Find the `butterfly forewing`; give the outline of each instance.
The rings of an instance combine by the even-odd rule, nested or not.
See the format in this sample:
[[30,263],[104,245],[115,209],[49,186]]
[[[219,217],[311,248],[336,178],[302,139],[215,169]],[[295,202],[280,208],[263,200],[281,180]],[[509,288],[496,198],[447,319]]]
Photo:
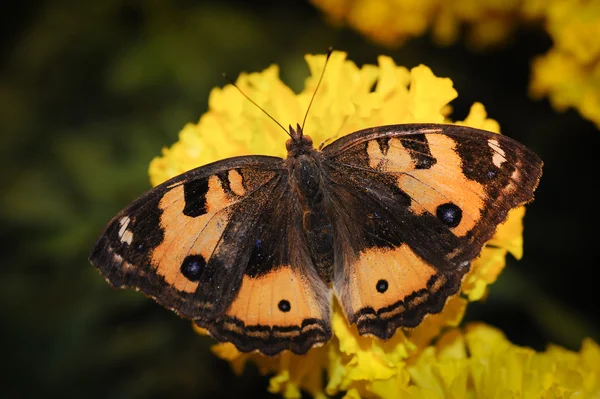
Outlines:
[[378,127],[351,134],[324,148],[324,167],[328,175],[327,198],[333,213],[339,242],[335,270],[334,286],[350,321],[358,324],[359,332],[389,338],[399,326],[413,327],[419,324],[425,315],[440,312],[447,298],[458,291],[462,277],[469,269],[470,262],[478,256],[485,242],[491,238],[498,224],[506,219],[508,211],[531,200],[541,174],[542,162],[534,153],[510,138],[481,130],[451,125],[414,124]]

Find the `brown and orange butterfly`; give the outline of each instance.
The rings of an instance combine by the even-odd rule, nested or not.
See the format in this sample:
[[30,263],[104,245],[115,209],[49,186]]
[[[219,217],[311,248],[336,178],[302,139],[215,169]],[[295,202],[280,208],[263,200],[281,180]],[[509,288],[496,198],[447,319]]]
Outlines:
[[349,322],[357,325],[359,333],[389,339],[399,327],[416,327],[426,315],[441,312],[448,297],[456,293],[471,263],[507,216],[509,210],[531,201],[541,175],[542,161],[530,149],[505,136],[468,127],[440,124],[407,124],[375,127],[351,133],[317,151],[300,126],[288,128],[287,159],[267,156],[242,156],[222,160],[184,173],[148,191],[110,220],[89,258],[113,286],[135,288],[207,330],[216,340],[232,342],[240,351],[258,351],[271,356],[287,350],[300,354],[331,339],[331,307],[334,294],[339,300]]

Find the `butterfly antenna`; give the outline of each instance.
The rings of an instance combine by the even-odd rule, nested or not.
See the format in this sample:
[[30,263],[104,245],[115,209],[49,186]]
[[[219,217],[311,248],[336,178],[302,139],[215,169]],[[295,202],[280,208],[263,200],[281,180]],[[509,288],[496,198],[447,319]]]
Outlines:
[[254,101],[239,88],[233,79],[231,79],[225,72],[221,75],[233,86],[247,99],[259,109],[279,126],[285,131],[288,136],[292,137],[291,133],[280,123],[264,109]]
[[314,92],[312,96],[306,111],[303,122],[301,128],[301,132],[303,132],[309,111],[311,107],[317,93],[323,79],[326,68],[327,65],[333,50],[334,49],[330,46],[327,50],[326,58],[325,63],[318,82]]

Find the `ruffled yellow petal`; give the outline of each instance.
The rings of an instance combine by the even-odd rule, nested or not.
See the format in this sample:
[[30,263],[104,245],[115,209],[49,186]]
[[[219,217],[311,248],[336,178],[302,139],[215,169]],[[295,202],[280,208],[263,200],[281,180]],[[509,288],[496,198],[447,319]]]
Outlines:
[[454,88],[452,81],[448,78],[442,78],[436,77],[428,67],[421,65],[411,70],[411,80],[409,109],[411,113],[414,122],[444,122],[444,115],[440,112],[449,102],[456,98],[458,94]]
[[402,389],[409,386],[410,382],[410,376],[405,366],[398,369],[398,370],[394,377],[386,380],[376,380],[365,385],[362,389],[363,393],[363,397],[372,398],[393,399],[398,398],[401,390]]
[[238,351],[233,344],[229,343],[222,343],[214,345],[211,349],[213,353],[217,356],[224,360],[228,361],[234,372],[238,375],[242,373],[248,360],[249,360],[250,355],[244,354]]
[[600,34],[600,3],[596,1],[570,0],[553,0],[548,8],[547,15],[547,30],[553,38],[556,48],[567,51],[573,55],[576,59],[582,63],[587,63],[598,60],[600,56],[600,41],[597,40]]
[[462,320],[466,310],[468,302],[467,299],[457,295],[448,299],[444,309],[439,314],[429,315],[422,321],[420,325],[413,329],[405,331],[410,341],[418,348],[424,348],[446,328],[458,326]]
[[478,102],[476,102],[471,106],[470,111],[465,120],[461,121],[457,121],[456,124],[486,130],[497,133],[500,133],[500,127],[497,121],[493,119],[488,118],[484,105]]
[[505,249],[517,259],[521,259],[523,255],[523,221],[525,214],[525,207],[521,207],[513,209],[509,212],[507,220],[503,224],[499,225],[495,234],[488,243],[489,246],[501,248]]
[[423,35],[429,30],[437,44],[446,45],[454,43],[464,31],[467,43],[474,48],[484,48],[500,44],[506,41],[520,25],[534,25],[544,27],[554,42],[554,46],[547,54],[535,58],[532,64],[532,77],[529,91],[534,98],[547,97],[558,111],[571,107],[576,108],[582,115],[600,127],[600,39],[600,2],[584,0],[458,0],[454,1],[434,0],[310,0],[338,25],[345,23],[376,42],[390,46],[398,46],[411,38]]
[[[241,95],[239,91],[230,84],[221,89],[217,88],[213,89],[209,98],[209,109],[201,118],[198,124],[187,124],[179,135],[179,141],[170,148],[163,149],[162,156],[156,158],[151,162],[149,172],[152,184],[156,185],[172,177],[199,166],[232,156],[257,154],[279,156],[285,156],[285,132],[262,113],[263,112]],[[274,65],[260,73],[242,74],[235,83],[258,104],[277,120],[284,125],[301,121],[305,106],[295,94],[279,78],[279,69]]]
[[535,59],[532,65],[532,79],[530,85],[530,94],[535,97],[541,97],[548,96],[553,106],[559,111],[571,107],[578,109],[582,116],[592,121],[600,128],[600,42],[596,39],[600,33],[600,3],[596,1],[580,1],[552,0],[546,10],[546,27],[554,43],[553,48],[546,54]]
[[531,349],[514,345],[507,340],[501,332],[494,328],[481,324],[468,325],[464,333],[459,330],[450,330],[440,337],[436,346],[426,348],[418,358],[407,366],[411,384],[407,389],[403,384],[396,387],[407,393],[399,397],[465,398],[463,397],[502,398],[528,397],[543,398],[552,398],[559,397],[572,398],[579,397],[592,398],[600,395],[600,370],[597,362],[600,349],[596,343],[588,339],[584,341],[580,353],[573,352],[557,347],[550,347],[546,352],[538,353]]
[[452,44],[458,39],[461,28],[465,28],[467,39],[470,45],[476,48],[486,47],[504,42],[512,33],[520,22],[543,17],[544,6],[549,1],[541,0],[499,1],[495,0],[459,0],[450,2],[438,0],[310,0],[335,23],[339,25],[345,22],[350,26],[376,42],[390,46],[398,46],[411,38],[421,36],[429,30],[437,42],[444,45]]
[[[399,331],[388,341],[359,335],[355,326],[349,326],[340,307],[334,303],[332,323],[334,338],[326,346],[312,349],[305,357],[286,352],[275,358],[238,352],[231,343],[216,344],[212,351],[218,356],[229,361],[235,372],[240,373],[248,362],[255,363],[263,374],[272,374],[268,391],[281,394],[287,398],[297,398],[303,390],[315,396],[334,395],[344,392],[350,397],[393,397],[401,389],[409,396],[415,394],[432,395],[451,390],[461,393],[464,371],[443,366],[410,372],[406,365],[431,352],[428,346],[445,329],[459,325],[463,317],[468,301],[482,299],[489,283],[494,281],[504,265],[504,257],[508,251],[520,256],[523,211],[514,211],[494,238],[494,248],[484,250],[480,259],[474,262],[463,289],[466,298],[458,296],[449,299],[441,314],[429,315],[415,330]],[[324,79],[306,119],[305,131],[318,144],[367,127],[390,124],[418,122],[450,122],[450,103],[458,95],[450,79],[435,76],[431,69],[423,65],[410,69],[396,65],[390,57],[378,57],[378,64],[359,67],[347,59],[345,53],[335,51],[331,56]],[[287,135],[231,85],[211,91],[208,110],[196,124],[187,124],[181,132],[179,141],[153,160],[150,166],[150,176],[154,184],[194,167],[227,157],[246,154],[260,154],[284,156]],[[284,126],[302,121],[326,60],[323,55],[306,55],[311,74],[302,93],[295,94],[278,78],[278,67],[272,66],[262,72],[240,75],[236,85]],[[475,103],[466,119],[460,124],[499,132],[499,124],[488,117],[482,104]],[[426,387],[416,391],[411,378],[421,380]],[[323,381],[323,370],[327,370],[328,382]]]
[[299,397],[300,389],[304,389],[314,397],[320,397],[323,395],[324,383],[322,376],[328,360],[327,347],[321,347],[312,349],[306,356],[299,356],[286,352],[275,358],[266,358],[261,355],[252,355],[255,357],[261,357],[263,366],[261,371],[265,374],[276,372],[277,374],[270,379],[269,391],[273,393],[280,393],[287,399]]
[[462,293],[466,295],[470,301],[477,301],[483,299],[487,293],[488,286],[494,282],[505,267],[507,253],[511,253],[516,259],[520,259],[523,255],[523,240],[522,235],[523,229],[523,225],[522,221],[525,214],[525,207],[519,207],[510,211],[506,222],[499,226],[494,236],[487,244],[482,251],[479,258],[473,263],[472,268],[465,278],[461,289]]
[[337,342],[332,347],[336,349],[330,352],[330,359],[336,363],[341,360],[344,365],[344,372],[337,377],[338,382],[334,385],[331,379],[326,392],[331,394],[348,389],[357,381],[366,381],[385,380],[391,378],[397,373],[397,369],[415,348],[413,344],[407,340],[401,330],[391,339],[385,342],[376,338],[359,335],[355,326],[349,326],[340,308],[336,304],[332,320],[332,325]]
[[346,394],[341,398],[344,399],[361,399],[361,397],[357,389],[355,388],[351,388],[351,389],[346,392]]

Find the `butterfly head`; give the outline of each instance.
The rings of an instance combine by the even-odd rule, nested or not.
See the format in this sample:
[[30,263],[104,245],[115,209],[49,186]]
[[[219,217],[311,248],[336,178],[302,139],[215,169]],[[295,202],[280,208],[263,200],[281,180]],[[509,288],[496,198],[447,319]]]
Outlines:
[[290,125],[289,128],[289,133],[291,138],[286,142],[286,148],[288,152],[288,157],[296,157],[300,155],[309,153],[314,151],[312,139],[308,136],[304,135],[302,127],[298,123],[295,129]]

